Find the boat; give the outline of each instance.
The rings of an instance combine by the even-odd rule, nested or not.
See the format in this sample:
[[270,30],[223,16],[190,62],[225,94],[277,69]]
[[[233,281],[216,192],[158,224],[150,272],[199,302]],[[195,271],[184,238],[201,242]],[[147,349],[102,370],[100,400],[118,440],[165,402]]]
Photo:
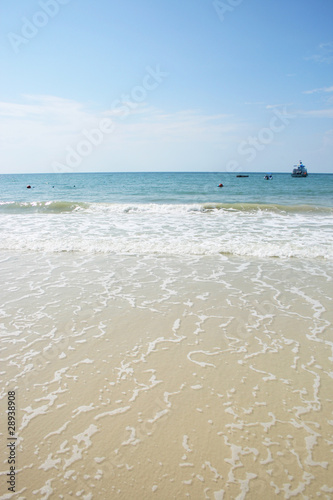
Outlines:
[[291,176],[294,177],[307,177],[308,175],[307,169],[306,168],[303,164],[301,160],[299,163],[299,165],[294,165],[294,167]]
[[239,174],[235,177],[240,178],[244,178],[249,177],[249,175]]
[[271,174],[266,174],[264,177],[265,180],[272,180],[273,178]]

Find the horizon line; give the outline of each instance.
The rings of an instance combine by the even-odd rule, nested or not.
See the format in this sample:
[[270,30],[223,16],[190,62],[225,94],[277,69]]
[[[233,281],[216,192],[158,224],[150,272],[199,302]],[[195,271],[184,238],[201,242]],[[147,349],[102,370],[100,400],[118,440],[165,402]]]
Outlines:
[[[239,171],[235,172],[215,171],[197,171],[183,170],[185,171],[177,170],[166,170],[158,171],[148,170],[136,171],[131,170],[127,171],[84,171],[62,172],[0,172],[0,175],[51,175],[94,174],[141,174],[145,173],[160,174],[168,173],[191,174],[208,174],[233,175],[248,174],[246,175],[255,174],[263,174],[267,173],[274,174],[290,174],[291,176],[292,171]],[[332,175],[333,172],[313,172],[308,174],[308,176],[315,175]]]

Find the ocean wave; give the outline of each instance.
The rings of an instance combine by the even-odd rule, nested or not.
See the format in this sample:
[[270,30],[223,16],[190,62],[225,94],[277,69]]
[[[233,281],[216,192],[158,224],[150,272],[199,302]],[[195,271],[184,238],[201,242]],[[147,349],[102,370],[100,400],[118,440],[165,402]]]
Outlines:
[[305,244],[300,244],[296,241],[274,242],[263,241],[259,242],[248,241],[245,237],[244,241],[235,241],[231,238],[225,242],[210,240],[191,241],[186,239],[172,240],[164,237],[154,238],[144,237],[140,239],[122,238],[91,238],[60,237],[56,238],[12,238],[0,239],[0,250],[11,251],[23,251],[61,253],[61,252],[72,253],[134,255],[147,256],[151,255],[158,256],[217,256],[224,257],[231,256],[261,258],[296,258],[306,260],[321,259],[333,261],[333,247],[317,244],[313,244],[310,250]]
[[62,213],[76,212],[86,211],[90,213],[116,213],[186,213],[193,212],[210,213],[214,211],[243,212],[261,212],[283,213],[290,214],[295,213],[306,214],[310,213],[321,214],[333,214],[333,208],[329,207],[312,205],[287,205],[273,204],[251,203],[229,203],[209,202],[201,204],[188,204],[130,203],[100,203],[92,202],[51,200],[47,201],[15,202],[13,201],[5,202],[0,202],[0,213]]
[[65,213],[81,211],[86,211],[90,213],[150,213],[154,213],[197,212],[206,210],[199,204],[143,204],[95,203],[72,201],[45,201],[23,202],[17,202],[11,201],[9,202],[0,202],[0,213],[48,213],[52,214],[57,213]]
[[0,225],[0,249],[22,251],[104,253],[132,255],[166,255],[200,256],[211,255],[224,256],[229,255],[265,258],[267,257],[312,259],[317,258],[333,260],[333,211],[324,212],[305,205],[294,207],[281,205],[208,203],[203,205],[199,204],[134,204],[90,203],[63,201],[50,201],[46,202],[12,203],[1,204],[2,209]]
[[203,210],[207,211],[222,210],[228,211],[251,212],[256,212],[260,211],[276,213],[299,213],[303,214],[310,213],[320,213],[333,214],[333,208],[329,207],[313,205],[287,205],[273,204],[251,203],[204,203],[203,206]]
[[89,203],[82,202],[66,201],[44,201],[22,202],[18,202],[11,201],[7,202],[0,202],[0,213],[65,213],[72,212],[89,208]]

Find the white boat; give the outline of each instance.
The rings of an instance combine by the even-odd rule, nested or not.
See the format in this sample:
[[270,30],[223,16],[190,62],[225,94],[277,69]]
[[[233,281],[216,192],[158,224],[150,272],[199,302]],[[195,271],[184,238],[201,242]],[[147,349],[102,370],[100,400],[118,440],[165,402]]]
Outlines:
[[291,177],[307,177],[308,174],[307,171],[306,167],[302,164],[302,160],[301,162],[300,160],[299,165],[294,165],[294,168],[291,175],[293,176]]

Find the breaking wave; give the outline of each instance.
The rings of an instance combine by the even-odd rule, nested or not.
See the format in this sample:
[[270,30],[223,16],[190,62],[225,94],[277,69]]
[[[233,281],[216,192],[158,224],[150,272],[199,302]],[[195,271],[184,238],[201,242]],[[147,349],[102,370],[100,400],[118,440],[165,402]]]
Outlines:
[[272,204],[250,203],[215,203],[209,202],[201,204],[178,204],[138,203],[134,204],[126,203],[122,204],[118,203],[94,203],[75,201],[61,201],[52,200],[48,201],[18,202],[11,201],[5,202],[0,202],[0,213],[64,213],[81,211],[98,212],[116,212],[127,213],[134,212],[169,213],[182,212],[206,212],[217,211],[256,212],[260,211],[276,213],[302,213],[300,214],[314,213],[333,214],[333,208],[313,205],[288,205]]

